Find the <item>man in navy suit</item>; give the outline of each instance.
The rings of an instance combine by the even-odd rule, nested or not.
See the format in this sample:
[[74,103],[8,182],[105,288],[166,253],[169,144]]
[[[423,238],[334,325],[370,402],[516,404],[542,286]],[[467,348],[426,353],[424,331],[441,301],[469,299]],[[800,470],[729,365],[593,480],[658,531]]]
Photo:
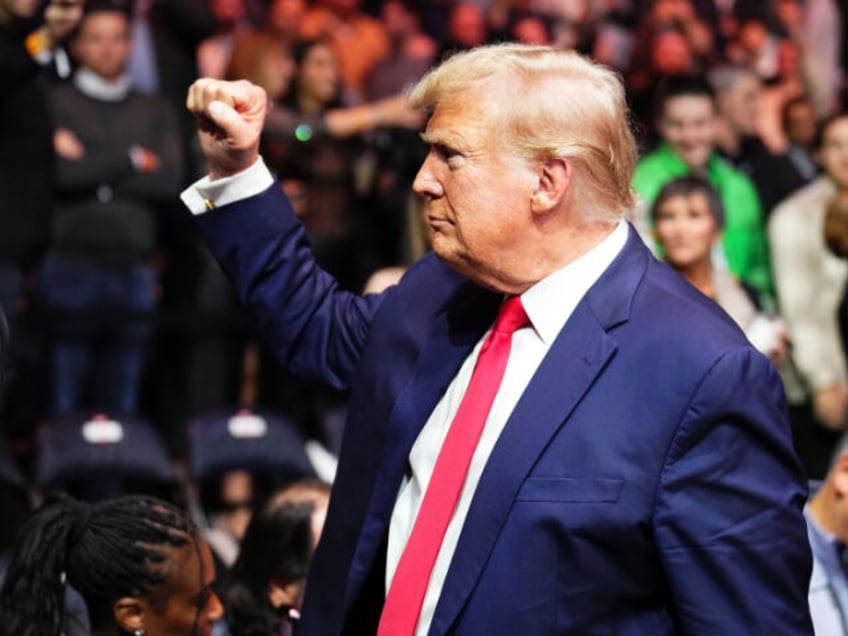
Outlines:
[[[771,363],[753,349],[728,317],[669,268],[655,261],[623,216],[633,203],[629,182],[636,157],[620,81],[613,73],[565,50],[498,44],[453,56],[421,81],[410,97],[428,116],[424,138],[431,147],[412,187],[422,198],[433,252],[411,267],[399,284],[379,295],[360,297],[343,291],[314,263],[301,226],[256,151],[267,100],[261,90],[245,82],[197,81],[189,91],[188,108],[197,115],[211,174],[182,194],[211,247],[279,358],[301,375],[351,389],[348,421],[326,525],[309,574],[300,635],[383,634],[517,635],[811,634],[806,596],[811,564],[802,510],[805,496],[804,476],[792,448],[781,383]],[[503,297],[519,297],[530,322],[513,333],[508,362],[450,517],[411,628],[392,632],[385,620],[393,593],[415,584],[418,576],[395,580],[441,450]]]

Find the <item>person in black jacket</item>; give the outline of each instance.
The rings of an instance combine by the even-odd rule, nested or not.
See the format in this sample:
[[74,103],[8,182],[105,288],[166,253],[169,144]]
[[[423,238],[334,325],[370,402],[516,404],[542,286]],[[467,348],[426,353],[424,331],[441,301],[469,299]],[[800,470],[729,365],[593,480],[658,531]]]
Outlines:
[[[49,217],[52,210],[54,189],[54,158],[51,124],[46,87],[48,74],[42,64],[79,20],[82,12],[82,0],[52,0],[39,15],[40,3],[34,0],[0,0],[0,306],[7,317],[10,335],[15,337],[16,350],[20,350],[18,335],[26,334],[24,314],[18,312],[24,292],[24,282],[42,257],[47,242]],[[0,401],[7,394],[6,385],[14,383],[17,353],[7,350],[0,362],[0,371],[6,379],[0,386]],[[10,413],[16,409],[3,400],[3,418],[6,431],[19,428]]]
[[51,408],[55,414],[68,413],[86,405],[126,414],[136,413],[147,345],[151,333],[150,316],[156,301],[156,282],[153,260],[157,245],[157,211],[177,194],[181,181],[182,154],[176,114],[164,98],[132,91],[125,69],[129,47],[129,20],[125,13],[107,4],[89,7],[72,44],[72,53],[80,65],[72,82],[56,86],[51,94],[56,130],[54,140],[58,158],[57,184],[60,197],[52,220],[50,250],[41,270],[40,291],[45,306],[51,313],[51,361],[52,379]]

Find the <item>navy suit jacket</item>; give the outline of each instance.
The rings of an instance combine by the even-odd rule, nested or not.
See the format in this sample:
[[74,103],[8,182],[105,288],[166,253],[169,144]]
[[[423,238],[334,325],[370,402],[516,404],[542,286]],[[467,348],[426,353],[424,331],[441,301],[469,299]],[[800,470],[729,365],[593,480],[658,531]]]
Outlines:
[[[771,363],[752,348],[732,321],[714,304],[650,254],[631,227],[628,244],[576,307],[513,411],[487,463],[472,502],[433,619],[430,635],[664,635],[811,634],[807,594],[811,563],[803,515],[805,479],[792,447],[781,383]],[[308,579],[301,635],[368,634],[374,631],[383,600],[387,526],[414,440],[467,355],[493,321],[502,296],[475,285],[430,254],[413,266],[398,285],[383,294],[364,297],[341,291],[314,263],[302,231],[277,185],[260,195],[197,217],[203,232],[274,351],[296,372],[351,390],[348,419],[327,521]]]

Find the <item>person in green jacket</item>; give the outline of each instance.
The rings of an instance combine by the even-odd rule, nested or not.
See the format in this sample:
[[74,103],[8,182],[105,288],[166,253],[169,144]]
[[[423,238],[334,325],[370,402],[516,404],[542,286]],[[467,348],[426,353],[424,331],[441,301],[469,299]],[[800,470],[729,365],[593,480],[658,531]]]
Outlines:
[[[701,77],[672,77],[663,85],[658,96],[656,112],[657,126],[661,141],[657,149],[644,156],[637,164],[632,184],[642,200],[636,214],[646,223],[646,212],[664,185],[673,178],[694,174],[706,178],[718,191],[726,211],[726,223],[722,238],[723,256],[728,270],[756,292],[767,309],[774,298],[762,208],[753,183],[744,175],[719,156],[715,150],[714,133],[715,102],[711,87]],[[655,246],[655,252],[660,254],[659,248]]]

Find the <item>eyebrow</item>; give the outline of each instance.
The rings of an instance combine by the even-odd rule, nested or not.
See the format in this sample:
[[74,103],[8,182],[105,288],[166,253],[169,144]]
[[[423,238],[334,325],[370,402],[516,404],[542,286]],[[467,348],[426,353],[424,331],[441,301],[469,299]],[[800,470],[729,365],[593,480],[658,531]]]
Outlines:
[[419,132],[420,139],[427,144],[434,145],[441,142],[438,141],[438,135],[435,135],[426,131]]

